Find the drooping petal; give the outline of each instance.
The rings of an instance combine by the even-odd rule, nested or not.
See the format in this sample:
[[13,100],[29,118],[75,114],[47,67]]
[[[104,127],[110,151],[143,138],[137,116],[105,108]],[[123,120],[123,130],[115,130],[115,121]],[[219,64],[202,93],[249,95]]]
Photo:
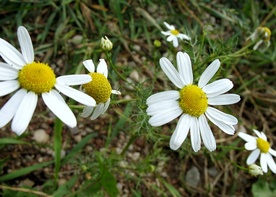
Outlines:
[[192,66],[190,58],[188,54],[187,53],[179,52],[177,54],[177,66],[179,73],[182,77],[184,79],[185,85],[192,84],[193,82],[193,77]]
[[174,37],[172,41],[173,41],[173,45],[175,48],[178,47],[179,43],[177,37]]
[[100,73],[103,74],[107,79],[108,75],[108,71],[106,61],[103,59],[98,60],[100,61],[100,62],[97,67],[97,73]]
[[162,57],[159,62],[160,62],[161,67],[164,72],[170,80],[175,86],[179,88],[183,88],[185,84],[184,81],[175,68],[172,64],[167,58],[163,57]]
[[58,83],[70,86],[71,85],[80,85],[85,84],[91,82],[92,79],[90,75],[86,74],[75,74],[71,75],[68,75],[60,76],[56,78],[57,82]]
[[198,85],[201,89],[202,88],[207,84],[217,71],[219,69],[220,65],[220,61],[217,59],[213,61],[206,69],[202,74],[199,80]]
[[182,112],[183,111],[179,108],[175,108],[177,109],[171,109],[165,110],[161,113],[159,113],[153,116],[149,119],[149,124],[151,124],[153,126],[160,126],[165,124],[173,120],[179,116]]
[[276,173],[276,166],[275,162],[272,157],[268,152],[266,155],[267,162],[269,167],[273,173]]
[[267,167],[267,161],[268,163],[267,159],[267,155],[265,153],[261,153],[260,159],[260,163],[263,171],[264,171],[266,174],[268,170]]
[[183,114],[180,118],[177,124],[177,126],[170,139],[170,148],[173,150],[177,150],[182,144],[186,138],[189,130],[190,128],[191,121],[192,117],[186,114]]
[[211,105],[227,105],[236,103],[240,101],[240,96],[236,94],[222,94],[224,95],[219,95],[215,97],[209,98],[208,99],[208,104]]
[[166,111],[170,109],[175,109],[180,108],[179,105],[180,104],[176,101],[171,100],[168,100],[164,101],[156,103],[149,105],[149,106],[146,111],[148,115],[152,116],[153,115],[160,113],[163,113],[163,111]]
[[233,116],[225,113],[215,108],[208,106],[206,111],[205,113],[210,120],[215,124],[217,124],[214,122],[219,121],[224,122],[226,124],[232,125],[236,125],[238,122],[238,120]]
[[240,137],[247,142],[254,142],[252,143],[256,142],[256,139],[258,139],[254,136],[249,135],[243,132],[239,132],[238,135]]
[[0,54],[5,61],[7,63],[13,67],[17,69],[21,69],[26,63],[21,53],[14,47],[10,44],[4,40],[0,38]]
[[3,96],[8,94],[18,89],[20,86],[19,82],[16,80],[9,80],[11,81],[6,81],[0,82],[0,96]]
[[1,81],[8,80],[12,80],[18,78],[18,70],[16,68],[12,67],[8,64],[0,62],[0,79]]
[[84,117],[85,118],[91,115],[95,107],[88,106],[84,106],[86,107],[84,108],[82,114],[81,112],[81,117]]
[[11,121],[11,120],[14,116],[22,100],[27,93],[27,91],[23,89],[21,89],[17,91],[8,101],[1,109],[0,112],[0,128],[4,126],[9,122]]
[[211,130],[209,125],[208,124],[207,120],[204,115],[199,116],[198,121],[199,119],[199,127],[203,142],[206,147],[209,151],[214,151],[216,148],[216,142],[213,134]]
[[61,121],[67,125],[72,128],[76,126],[77,124],[76,118],[75,117],[73,113],[66,103],[59,100],[61,99],[56,96],[57,93],[56,90],[52,90],[49,92],[41,94],[44,101],[47,106]]
[[33,92],[28,92],[23,98],[16,112],[11,125],[12,129],[17,135],[21,135],[27,128],[33,115],[35,109],[37,104],[38,96],[38,95]]
[[93,112],[92,116],[89,118],[92,120],[94,120],[99,117],[102,113],[104,108],[104,104],[102,103],[101,103],[97,105]]
[[105,113],[109,106],[110,102],[110,98],[105,102],[103,112],[101,113]]
[[252,151],[248,157],[246,162],[248,166],[249,165],[255,163],[255,162],[260,154],[260,150],[258,149],[254,149],[256,150]]
[[173,100],[175,101],[180,98],[180,96],[179,91],[171,90],[170,91],[166,91],[157,93],[154,94],[149,97],[148,98],[146,102],[147,105],[149,105],[163,101],[168,100]]
[[23,57],[27,64],[28,63],[32,63],[34,60],[34,53],[33,46],[30,35],[29,34],[26,28],[22,26],[20,26],[17,31],[18,39],[22,53]]
[[78,102],[88,106],[94,106],[96,105],[96,101],[93,98],[86,94],[68,86],[62,84],[56,83],[55,86],[57,89],[65,95],[69,97]]
[[87,70],[91,73],[92,71],[92,73],[95,72],[95,67],[93,61],[91,59],[83,61],[83,64]]
[[231,80],[227,79],[219,79],[209,84],[202,88],[202,89],[206,94],[208,98],[210,98],[215,97],[224,93],[231,89],[233,86],[233,84]]
[[190,128],[191,141],[192,147],[195,152],[198,152],[199,151],[201,147],[201,143],[200,132],[197,118],[191,117],[191,124],[190,126],[191,130]]

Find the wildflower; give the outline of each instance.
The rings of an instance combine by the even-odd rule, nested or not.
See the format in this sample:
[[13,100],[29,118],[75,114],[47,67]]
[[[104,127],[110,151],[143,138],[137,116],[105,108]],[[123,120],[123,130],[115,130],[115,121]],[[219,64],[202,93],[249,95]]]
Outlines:
[[250,164],[248,168],[250,174],[254,176],[263,175],[263,171],[261,167],[255,164]]
[[101,48],[105,51],[109,51],[113,48],[113,44],[112,43],[107,37],[106,35],[104,40],[104,38],[101,39],[101,45],[100,43]]
[[70,127],[75,127],[77,123],[74,115],[61,96],[58,91],[75,100],[81,103],[89,105],[95,105],[95,100],[87,95],[68,86],[71,85],[79,85],[91,81],[91,77],[88,75],[72,75],[56,77],[54,71],[47,64],[34,61],[34,51],[30,36],[26,28],[22,26],[20,26],[17,31],[19,43],[21,48],[22,54],[10,44],[4,40],[0,38],[0,54],[7,63],[0,63],[0,96],[3,96],[18,90],[1,109],[0,112],[0,127],[5,126],[8,122],[12,120],[11,128],[17,135],[21,135],[26,129],[31,119],[37,104],[38,96],[41,95],[45,103],[54,114]]
[[200,149],[201,142],[200,135],[206,147],[211,151],[216,150],[216,144],[215,139],[206,118],[208,118],[223,131],[228,134],[233,134],[235,130],[233,125],[237,124],[237,119],[230,115],[222,112],[208,105],[226,105],[238,102],[240,99],[239,95],[233,94],[223,94],[233,87],[233,83],[228,79],[221,79],[206,85],[219,68],[220,62],[218,59],[213,61],[201,76],[197,85],[193,85],[193,78],[191,62],[190,58],[187,53],[177,52],[177,62],[178,72],[167,58],[163,57],[160,60],[160,64],[162,69],[171,81],[179,90],[170,90],[154,94],[147,99],[147,112],[149,116],[153,116],[149,119],[149,123],[153,126],[161,126],[171,121],[181,115],[181,116],[174,132],[170,140],[170,149],[177,150],[186,139],[189,129],[191,134],[191,142],[193,150],[196,152]]
[[275,173],[276,173],[276,165],[272,157],[272,155],[276,157],[276,151],[272,149],[271,148],[266,136],[263,132],[259,132],[258,130],[253,130],[258,137],[252,136],[242,132],[239,132],[238,135],[240,137],[247,142],[245,144],[245,149],[248,150],[252,151],[248,158],[246,162],[248,166],[249,165],[255,163],[260,154],[260,162],[262,170],[266,173],[268,171],[267,166]]
[[178,42],[178,37],[181,40],[185,39],[188,40],[192,39],[188,36],[179,32],[173,25],[169,25],[168,23],[164,22],[165,26],[170,30],[168,31],[162,31],[160,32],[166,36],[168,36],[167,39],[168,42],[173,42],[173,45],[175,48],[178,47],[179,43]]
[[257,50],[259,46],[263,43],[265,44],[265,48],[268,48],[269,47],[271,43],[270,42],[271,32],[269,28],[265,27],[258,27],[247,39],[247,40],[250,39],[254,42],[256,42],[256,43],[253,48],[253,50]]
[[91,120],[95,119],[106,111],[110,103],[110,97],[111,93],[114,94],[120,95],[121,93],[120,92],[116,90],[112,90],[111,86],[107,79],[108,75],[108,72],[107,65],[104,59],[100,59],[100,62],[97,68],[97,72],[95,72],[95,67],[92,60],[87,60],[83,62],[83,64],[88,71],[91,72],[88,74],[92,77],[92,81],[88,83],[83,85],[82,87],[85,93],[86,93],[92,97],[96,100],[96,106],[86,106],[83,111],[81,115],[83,117],[87,117],[91,115],[92,113]]

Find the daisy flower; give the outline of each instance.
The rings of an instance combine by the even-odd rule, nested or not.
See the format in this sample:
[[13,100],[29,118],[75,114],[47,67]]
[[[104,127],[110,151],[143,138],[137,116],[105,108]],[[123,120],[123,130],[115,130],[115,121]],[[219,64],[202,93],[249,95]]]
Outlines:
[[17,33],[22,54],[9,43],[0,38],[0,54],[7,63],[0,63],[0,96],[3,96],[16,91],[16,92],[0,110],[0,127],[2,127],[12,120],[11,126],[12,130],[18,135],[21,135],[27,128],[36,107],[38,98],[41,95],[45,103],[52,112],[67,125],[70,127],[74,127],[78,124],[73,113],[67,105],[59,92],[83,104],[94,106],[96,104],[95,100],[82,92],[69,87],[69,85],[80,85],[91,81],[91,76],[87,75],[72,75],[56,77],[54,72],[48,64],[34,61],[34,51],[30,36],[26,28],[22,26],[19,26]]
[[247,39],[247,40],[251,39],[253,42],[257,42],[256,43],[253,48],[253,50],[257,50],[259,46],[263,43],[265,44],[265,48],[268,48],[269,47],[271,43],[270,42],[271,32],[269,28],[265,27],[258,27]]
[[252,151],[248,158],[246,162],[248,166],[249,165],[255,163],[260,154],[260,162],[262,170],[266,173],[268,171],[267,166],[270,168],[273,173],[276,173],[276,166],[275,162],[272,157],[272,155],[276,157],[276,151],[272,149],[271,148],[270,144],[267,140],[267,139],[266,135],[262,132],[257,131],[259,130],[253,130],[257,136],[252,136],[242,132],[239,132],[238,135],[240,137],[247,142],[245,144],[245,149],[248,150]]
[[201,142],[201,137],[206,147],[211,151],[216,150],[216,142],[207,120],[206,117],[223,131],[228,134],[233,135],[235,130],[233,126],[238,122],[236,118],[231,115],[222,112],[208,105],[226,105],[236,103],[240,100],[240,96],[235,94],[223,94],[233,87],[233,83],[228,79],[221,79],[208,84],[207,84],[220,67],[220,61],[217,59],[212,62],[203,73],[199,79],[198,85],[193,85],[193,77],[191,61],[187,53],[178,52],[176,58],[178,71],[167,58],[163,57],[160,60],[160,64],[162,69],[171,81],[179,90],[170,90],[154,94],[147,99],[147,112],[149,116],[153,116],[149,119],[149,123],[153,126],[161,126],[171,121],[181,115],[174,132],[170,140],[170,148],[176,150],[180,147],[186,138],[189,130],[190,130],[192,148],[196,152],[200,150]]
[[97,67],[97,71],[95,73],[95,67],[92,60],[87,60],[83,62],[83,64],[88,71],[90,72],[89,75],[94,79],[90,82],[86,84],[82,85],[82,87],[83,91],[92,97],[96,100],[96,106],[86,106],[83,111],[81,115],[81,116],[87,118],[85,117],[91,116],[90,119],[93,120],[100,116],[102,114],[106,111],[110,103],[110,99],[111,93],[114,94],[120,95],[121,93],[120,92],[116,90],[112,90],[111,86],[108,80],[107,81],[108,73],[107,65],[104,59],[100,59],[100,63]]
[[162,31],[160,32],[166,36],[168,36],[167,39],[168,42],[173,42],[173,45],[175,48],[179,46],[178,37],[180,40],[187,39],[185,40],[189,40],[192,39],[188,36],[179,32],[173,25],[169,25],[168,23],[164,22],[165,26],[170,30],[166,31]]

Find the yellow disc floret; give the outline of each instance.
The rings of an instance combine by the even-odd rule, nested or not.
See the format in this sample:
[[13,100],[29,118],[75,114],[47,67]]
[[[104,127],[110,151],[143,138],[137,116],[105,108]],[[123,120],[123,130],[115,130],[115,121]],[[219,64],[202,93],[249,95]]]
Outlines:
[[257,138],[257,146],[259,150],[263,153],[268,153],[269,149],[270,149],[270,145],[269,142],[268,142],[265,140],[261,138]]
[[36,93],[39,94],[50,91],[54,86],[56,82],[56,78],[54,72],[51,67],[50,67],[46,64],[38,62],[34,62],[26,65],[19,71],[18,80],[22,88]]
[[177,36],[179,33],[179,31],[175,29],[170,31],[173,35]]
[[188,114],[195,117],[199,117],[201,115],[206,111],[208,104],[208,100],[206,95],[203,91],[202,89],[195,85],[188,85],[186,86],[180,90],[180,99],[179,104],[184,113]]
[[95,100],[97,104],[101,103],[105,103],[110,97],[112,89],[110,84],[107,79],[103,74],[99,73],[90,73],[91,78],[92,76],[92,81],[88,83],[83,85],[83,87],[86,93],[95,99]]

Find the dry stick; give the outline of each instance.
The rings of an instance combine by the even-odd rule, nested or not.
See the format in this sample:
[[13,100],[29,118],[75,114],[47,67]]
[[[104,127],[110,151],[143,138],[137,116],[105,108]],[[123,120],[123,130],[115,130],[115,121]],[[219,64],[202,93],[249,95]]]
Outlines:
[[47,194],[43,192],[35,191],[25,188],[17,188],[1,185],[0,186],[1,189],[6,189],[14,191],[19,191],[29,193],[35,194],[45,197],[52,197],[52,196]]
[[276,5],[264,19],[261,23],[260,26],[263,26],[272,15],[275,14],[276,9]]

